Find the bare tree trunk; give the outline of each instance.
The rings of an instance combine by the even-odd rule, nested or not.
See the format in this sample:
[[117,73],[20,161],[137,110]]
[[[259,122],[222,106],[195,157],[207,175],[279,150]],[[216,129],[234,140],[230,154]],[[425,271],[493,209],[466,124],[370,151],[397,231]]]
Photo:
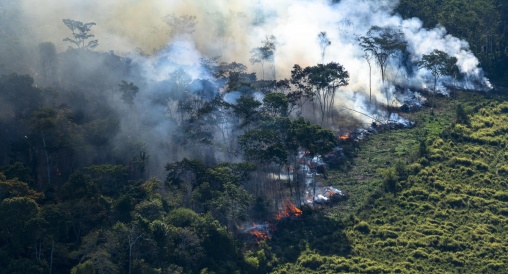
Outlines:
[[52,273],[52,269],[53,257],[54,247],[55,243],[54,238],[52,241],[52,245],[50,254],[50,258],[49,273],[50,274]]
[[370,60],[369,63],[369,86],[370,102],[372,102],[372,87],[371,72],[372,74],[371,69],[372,71],[371,67]]
[[133,241],[130,235],[128,236],[129,244],[129,269],[128,273],[131,274],[132,268],[132,250],[134,245],[141,236],[142,235],[138,235]]
[[287,168],[288,184],[289,184],[290,192],[290,197],[293,198],[293,190],[291,181],[290,172],[290,165],[288,165]]
[[316,169],[314,169],[313,173],[312,171],[313,187],[313,200],[315,203],[316,197]]
[[432,96],[431,114],[434,114],[434,111],[433,111],[435,103],[436,85],[437,87],[437,75],[434,80],[434,90]]
[[51,184],[50,169],[49,156],[48,156],[46,144],[44,134],[42,130],[41,133],[43,144],[45,154],[47,170],[48,182],[48,184]]

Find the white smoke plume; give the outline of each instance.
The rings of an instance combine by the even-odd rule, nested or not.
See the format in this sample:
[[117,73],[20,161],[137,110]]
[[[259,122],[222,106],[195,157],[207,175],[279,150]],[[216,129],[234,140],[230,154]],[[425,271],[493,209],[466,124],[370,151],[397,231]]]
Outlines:
[[[199,67],[199,58],[221,56],[220,61],[244,63],[261,78],[261,68],[259,64],[250,65],[251,50],[262,45],[267,36],[274,35],[277,41],[273,62],[278,79],[289,78],[293,65],[298,64],[303,67],[316,65],[324,59],[328,62],[339,62],[350,74],[350,84],[337,93],[336,104],[358,111],[350,114],[367,123],[373,120],[366,114],[375,115],[380,111],[369,103],[369,67],[364,57],[364,52],[358,42],[358,37],[365,35],[372,26],[401,28],[407,43],[407,54],[402,61],[402,55],[392,56],[387,71],[387,83],[383,85],[379,69],[372,59],[372,89],[374,102],[402,104],[394,100],[395,86],[412,89],[432,88],[432,77],[430,72],[417,68],[416,63],[424,54],[428,54],[437,49],[457,58],[457,65],[464,76],[460,81],[444,76],[437,88],[446,94],[446,85],[469,89],[490,89],[490,83],[483,75],[478,59],[470,51],[468,43],[448,34],[442,25],[432,29],[425,29],[418,18],[404,19],[394,11],[398,4],[398,0],[343,0],[336,3],[325,0],[213,0],[64,0],[20,0],[16,2],[0,0],[0,16],[5,16],[6,10],[10,9],[20,13],[24,25],[28,30],[23,35],[26,44],[32,44],[35,49],[39,42],[53,42],[61,53],[70,45],[62,40],[71,35],[61,19],[70,19],[86,22],[95,22],[92,32],[99,41],[98,51],[113,51],[117,54],[130,58],[137,64],[142,75],[133,80],[141,89],[135,109],[138,114],[139,124],[133,127],[143,133],[143,125],[152,125],[157,133],[144,133],[163,139],[173,128],[167,121],[167,114],[161,106],[154,107],[150,105],[154,94],[145,94],[159,90],[153,87],[154,83],[164,83],[172,72],[181,69],[193,79],[207,79],[211,77]],[[169,14],[176,16],[196,16],[195,32],[182,35],[175,33],[162,19]],[[318,41],[318,34],[325,32],[330,42],[323,59],[323,48]],[[265,63],[265,72],[271,70],[272,63]],[[273,75],[266,72],[268,79]]]
[[[442,26],[431,30],[423,29],[420,21],[416,18],[405,20],[393,12],[399,1],[393,0],[343,0],[336,4],[323,0],[280,0],[234,1],[218,0],[214,1],[196,0],[191,1],[177,0],[93,0],[86,1],[76,0],[48,0],[43,2],[36,0],[22,0],[20,5],[28,22],[39,41],[52,41],[62,49],[66,47],[62,39],[70,34],[61,21],[64,17],[85,22],[93,21],[98,24],[92,29],[101,45],[99,49],[126,52],[139,48],[146,52],[162,48],[172,43],[171,30],[161,19],[167,14],[196,16],[197,20],[196,30],[190,37],[196,48],[205,56],[221,55],[224,60],[248,64],[251,49],[260,45],[266,35],[275,35],[279,43],[275,56],[278,75],[288,78],[291,67],[296,63],[302,66],[314,65],[320,62],[320,45],[315,41],[319,32],[326,32],[331,42],[326,52],[326,60],[335,61],[344,65],[352,77],[349,89],[365,89],[367,65],[361,57],[364,53],[356,41],[356,35],[364,35],[372,25],[401,27],[406,37],[412,60],[417,60],[434,49],[438,49],[458,58],[458,64],[462,72],[476,78],[481,83],[486,84],[478,67],[478,61],[468,48],[467,42],[448,35]],[[178,62],[190,62],[183,56],[179,56]],[[379,91],[379,73],[375,73],[377,87]],[[392,71],[400,79],[403,74]],[[420,77],[424,78],[424,73],[420,73]]]
[[[491,85],[483,76],[478,60],[471,52],[467,42],[446,34],[446,30],[440,26],[430,30],[422,28],[422,22],[416,18],[405,20],[393,12],[399,2],[395,0],[343,0],[335,4],[325,0],[283,0],[231,1],[221,0],[213,1],[195,0],[191,1],[175,0],[92,0],[88,1],[74,0],[48,0],[43,2],[36,0],[22,0],[22,9],[38,40],[55,42],[60,49],[66,48],[62,39],[70,33],[61,22],[64,17],[86,22],[93,21],[97,23],[93,30],[100,44],[99,50],[113,50],[126,53],[139,48],[148,53],[164,48],[168,45],[194,48],[204,56],[222,56],[222,61],[235,61],[249,65],[250,49],[260,46],[266,35],[274,35],[278,42],[275,58],[275,64],[278,78],[288,77],[293,65],[310,66],[321,62],[321,49],[315,38],[321,32],[326,32],[331,44],[326,50],[326,60],[340,62],[349,72],[351,77],[350,86],[343,88],[343,93],[355,91],[365,92],[368,88],[368,66],[356,38],[363,35],[374,25],[400,27],[407,40],[410,61],[415,62],[436,48],[457,58],[460,71],[466,75],[465,80],[454,85],[465,88],[487,88]],[[397,58],[392,58],[388,73],[390,81],[399,85],[422,88],[428,86],[429,73],[423,70],[409,76]],[[161,20],[167,14],[196,16],[196,31],[187,37],[190,41],[174,41],[169,27]],[[378,102],[386,102],[386,94],[382,93],[380,74],[374,64],[373,75],[373,91]],[[175,63],[186,64],[197,62],[196,58],[184,54],[171,57]],[[158,67],[156,71],[150,71],[151,76],[165,74],[164,68]],[[251,66],[251,70],[261,73],[259,66]],[[452,79],[443,79],[451,83]]]

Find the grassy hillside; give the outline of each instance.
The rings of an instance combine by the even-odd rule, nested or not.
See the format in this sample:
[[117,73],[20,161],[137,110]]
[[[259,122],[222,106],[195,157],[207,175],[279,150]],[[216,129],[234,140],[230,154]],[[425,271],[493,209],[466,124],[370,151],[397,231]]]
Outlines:
[[[323,231],[326,235],[316,233],[306,244],[299,243],[302,251],[296,260],[292,260],[276,269],[274,273],[342,273],[346,272],[363,273],[395,272],[404,273],[503,273],[508,266],[507,240],[508,236],[508,153],[508,104],[500,96],[469,93],[458,93],[456,98],[439,98],[437,115],[431,116],[426,109],[411,116],[417,123],[416,128],[387,132],[372,136],[356,149],[356,155],[342,172],[337,172],[332,176],[333,184],[349,193],[349,201],[327,210],[316,225],[320,228],[336,225]],[[457,106],[459,102],[469,117],[459,113],[457,123]],[[280,240],[275,237],[275,247]]]

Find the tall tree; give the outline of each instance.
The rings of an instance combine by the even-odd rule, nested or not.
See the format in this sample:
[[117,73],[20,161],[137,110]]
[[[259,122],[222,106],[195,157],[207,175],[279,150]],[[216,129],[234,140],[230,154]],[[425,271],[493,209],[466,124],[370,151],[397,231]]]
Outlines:
[[380,69],[383,83],[386,81],[386,68],[387,67],[389,58],[397,52],[406,49],[407,42],[404,39],[404,34],[398,29],[391,27],[386,27],[372,26],[365,36],[359,37],[359,43],[365,52],[369,52],[372,53],[378,64]]
[[456,70],[456,66],[457,58],[450,56],[446,53],[442,51],[435,49],[430,54],[426,54],[422,56],[422,60],[418,62],[418,66],[425,69],[429,70],[433,77],[433,92],[432,90],[433,97],[432,101],[431,112],[433,112],[434,102],[434,97],[436,93],[437,84],[440,77],[446,75],[452,76]]
[[371,62],[372,60],[372,53],[366,51],[363,57],[367,61],[369,68],[369,101],[372,102],[372,66]]
[[72,38],[67,37],[62,41],[67,41],[71,43],[76,45],[77,48],[89,49],[90,50],[95,48],[99,45],[97,40],[86,41],[95,36],[90,34],[91,28],[97,23],[93,22],[85,23],[69,19],[63,19],[63,23],[72,31]]
[[277,38],[273,35],[267,35],[264,41],[262,41],[262,46],[252,49],[251,52],[252,56],[250,60],[251,64],[260,63],[263,71],[263,81],[264,79],[264,62],[268,62],[272,64],[273,74],[273,79],[276,80],[275,56],[275,53],[277,49],[278,43]]
[[331,62],[325,65],[321,64],[312,67],[308,67],[304,69],[299,73],[295,71],[295,80],[299,86],[308,91],[312,92],[314,98],[316,98],[319,104],[321,113],[321,123],[322,125],[330,111],[333,107],[335,98],[335,93],[341,86],[345,86],[349,84],[349,74],[340,63]]
[[302,115],[303,107],[308,101],[313,101],[313,95],[311,87],[307,83],[303,69],[299,64],[295,64],[291,72],[291,78],[290,82],[296,89],[287,94],[289,105],[289,113],[296,110],[296,115],[298,116]]

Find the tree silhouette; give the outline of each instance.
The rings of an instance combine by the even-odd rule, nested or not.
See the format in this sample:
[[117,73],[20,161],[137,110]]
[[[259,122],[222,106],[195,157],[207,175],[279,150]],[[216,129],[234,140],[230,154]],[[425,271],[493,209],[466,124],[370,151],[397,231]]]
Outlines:
[[326,48],[331,45],[331,42],[328,37],[326,32],[320,32],[318,35],[318,42],[321,49],[321,55],[323,65],[325,61],[325,56]]
[[91,40],[87,42],[87,40],[95,36],[89,33],[92,26],[97,24],[94,22],[85,23],[69,19],[63,19],[63,23],[72,31],[72,38],[67,37],[62,41],[67,41],[77,46],[77,48],[82,48],[91,50],[95,48],[99,45],[97,40]]

